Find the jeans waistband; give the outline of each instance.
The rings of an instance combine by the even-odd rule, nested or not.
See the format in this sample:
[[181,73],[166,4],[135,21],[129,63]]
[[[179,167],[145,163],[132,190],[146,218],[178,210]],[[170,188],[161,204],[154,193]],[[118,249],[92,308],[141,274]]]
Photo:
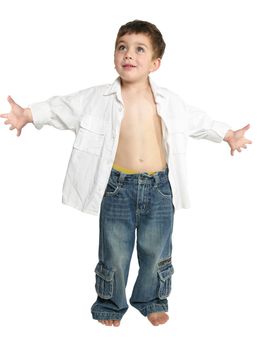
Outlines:
[[168,173],[169,171],[168,166],[167,164],[164,170],[156,172],[153,174],[149,174],[146,172],[134,174],[127,174],[119,171],[113,168],[111,170],[111,174],[110,176],[115,179],[119,182],[124,183],[122,182],[140,183],[138,184],[143,183],[150,184],[164,182],[168,181]]

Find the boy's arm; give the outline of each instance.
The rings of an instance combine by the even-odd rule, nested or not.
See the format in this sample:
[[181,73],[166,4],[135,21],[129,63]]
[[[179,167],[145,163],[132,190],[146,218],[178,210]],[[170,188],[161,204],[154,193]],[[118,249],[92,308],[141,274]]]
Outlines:
[[28,106],[32,112],[33,124],[37,129],[41,129],[45,125],[49,125],[59,129],[66,130],[72,130],[76,132],[78,128],[81,119],[82,93],[85,91],[83,90],[63,96],[54,96],[44,101],[36,103],[31,104]]
[[189,136],[196,139],[206,139],[210,141],[217,142],[222,142],[228,130],[231,130],[231,126],[226,123],[211,119],[206,112],[196,107],[184,103],[184,108],[188,123]]
[[189,136],[199,139],[205,139],[216,142],[226,141],[229,145],[231,150],[231,154],[233,157],[235,149],[236,150],[241,153],[241,148],[247,148],[246,144],[250,144],[253,142],[244,137],[245,132],[249,129],[250,125],[248,125],[234,132],[228,124],[219,121],[213,120],[203,111],[196,107],[188,105],[183,103],[188,122]]
[[5,124],[10,124],[10,130],[17,129],[17,136],[21,135],[22,128],[28,123],[33,123],[36,128],[39,129],[46,125],[50,125],[63,130],[71,130],[76,131],[80,122],[81,116],[81,104],[82,92],[78,92],[63,96],[55,96],[50,98],[45,101],[29,105],[27,109],[20,106],[9,96],[7,100],[10,104],[11,108],[10,112],[5,114],[1,114],[0,117],[6,118]]

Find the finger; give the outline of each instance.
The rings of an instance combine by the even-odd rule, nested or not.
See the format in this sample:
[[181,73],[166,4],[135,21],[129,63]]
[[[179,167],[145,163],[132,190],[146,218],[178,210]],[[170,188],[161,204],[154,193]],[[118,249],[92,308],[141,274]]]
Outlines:
[[8,102],[12,105],[16,104],[12,97],[10,96],[7,97]]
[[241,146],[245,149],[247,149],[247,146],[245,145]]
[[11,123],[9,122],[11,121],[7,120],[3,123],[7,125]]
[[22,129],[21,131],[21,129],[17,129],[17,136],[18,138],[21,134]]
[[16,128],[14,126],[10,126],[9,130],[12,130]]
[[246,138],[245,142],[248,144],[252,144],[252,141],[251,140],[247,140]]
[[241,129],[245,130],[248,130],[250,128],[250,124],[247,124],[246,126]]
[[241,150],[239,146],[237,149],[238,152],[241,152]]
[[234,156],[234,151],[235,150],[231,149],[231,156]]
[[3,118],[7,118],[8,116],[8,114],[0,114],[0,117]]

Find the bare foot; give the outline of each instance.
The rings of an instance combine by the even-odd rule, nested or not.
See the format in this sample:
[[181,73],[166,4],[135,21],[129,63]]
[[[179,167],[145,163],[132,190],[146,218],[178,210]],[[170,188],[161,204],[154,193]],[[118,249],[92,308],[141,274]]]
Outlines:
[[116,327],[118,327],[120,324],[120,320],[98,320],[98,322],[107,326],[112,326],[112,325]]
[[147,315],[148,320],[155,326],[166,323],[168,321],[169,317],[165,312],[155,312]]

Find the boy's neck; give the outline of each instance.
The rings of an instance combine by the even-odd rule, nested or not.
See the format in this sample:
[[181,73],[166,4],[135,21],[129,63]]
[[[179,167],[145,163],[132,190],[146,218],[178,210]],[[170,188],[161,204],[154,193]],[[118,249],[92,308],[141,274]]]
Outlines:
[[147,79],[138,81],[132,82],[123,81],[121,77],[120,79],[121,85],[121,89],[126,92],[131,93],[140,93],[146,91],[150,88],[149,80],[148,76]]

